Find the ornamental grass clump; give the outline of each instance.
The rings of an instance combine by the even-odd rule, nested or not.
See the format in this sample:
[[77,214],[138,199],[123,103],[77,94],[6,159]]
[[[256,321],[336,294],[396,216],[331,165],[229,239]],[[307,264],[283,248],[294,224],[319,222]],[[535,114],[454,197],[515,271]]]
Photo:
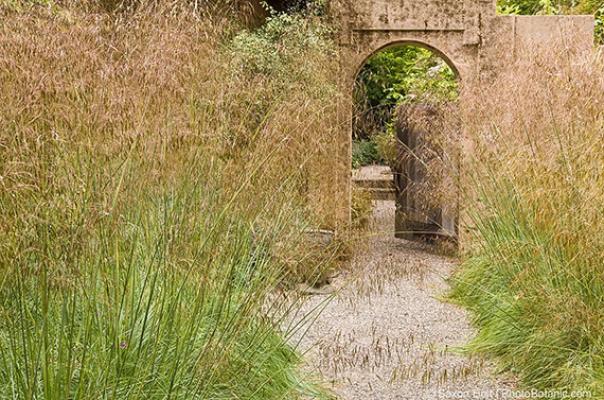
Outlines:
[[[298,369],[300,358],[287,342],[290,331],[279,328],[291,301],[277,294],[293,282],[320,272],[331,256],[311,257],[304,232],[322,221],[329,226],[331,193],[313,185],[329,174],[317,162],[333,145],[327,122],[334,114],[333,51],[323,29],[301,17],[284,23],[279,38],[309,35],[309,45],[270,48],[282,59],[278,67],[261,72],[245,69],[235,50],[238,25],[190,6],[194,2],[162,2],[109,12],[94,1],[72,5],[30,6],[0,5],[0,233],[0,398],[279,399],[321,395]],[[303,56],[303,63],[291,63],[290,51]]]
[[604,69],[601,60],[560,50],[545,57],[533,57],[530,52],[520,57],[520,63],[529,63],[512,74],[505,74],[464,104],[461,113],[465,128],[465,143],[473,151],[462,169],[468,175],[466,193],[468,232],[466,261],[455,278],[454,298],[470,308],[480,332],[470,347],[474,350],[497,356],[502,367],[518,374],[524,385],[531,388],[556,390],[561,393],[576,391],[590,392],[594,399],[604,396],[604,274],[601,264],[604,251],[604,215],[601,208],[604,202]]

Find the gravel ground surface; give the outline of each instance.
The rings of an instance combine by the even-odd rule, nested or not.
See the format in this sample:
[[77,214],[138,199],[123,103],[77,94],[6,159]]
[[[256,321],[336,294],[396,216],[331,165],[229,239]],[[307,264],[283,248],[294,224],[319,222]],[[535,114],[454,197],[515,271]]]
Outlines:
[[495,377],[494,369],[482,360],[462,355],[458,347],[468,342],[474,334],[463,309],[441,300],[448,288],[446,279],[455,267],[455,260],[430,253],[423,245],[395,239],[393,235],[394,202],[377,202],[374,233],[369,241],[366,251],[360,251],[349,271],[332,282],[336,292],[331,296],[321,294],[307,297],[302,312],[322,309],[315,322],[301,340],[301,350],[305,352],[308,368],[328,382],[327,386],[342,400],[391,399],[497,399],[511,398],[504,392],[512,390],[512,382],[505,377]]

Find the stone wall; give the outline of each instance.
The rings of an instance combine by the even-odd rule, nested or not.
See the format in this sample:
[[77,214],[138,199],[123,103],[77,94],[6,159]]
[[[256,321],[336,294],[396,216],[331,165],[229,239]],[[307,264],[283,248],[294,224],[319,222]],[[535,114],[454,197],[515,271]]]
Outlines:
[[[496,0],[331,0],[330,13],[339,27],[338,39],[341,49],[341,86],[344,93],[351,93],[358,71],[369,57],[382,49],[398,44],[415,44],[430,49],[447,61],[460,78],[466,93],[492,81],[497,74],[514,65],[525,49],[530,47],[534,54],[542,54],[560,45],[577,53],[593,51],[594,16],[556,16],[552,17],[512,16],[496,16]],[[341,120],[337,124],[342,127],[339,137],[341,144],[340,158],[341,162],[338,178],[338,192],[342,194],[338,214],[342,225],[346,225],[350,220],[352,106],[350,98],[340,103]]]

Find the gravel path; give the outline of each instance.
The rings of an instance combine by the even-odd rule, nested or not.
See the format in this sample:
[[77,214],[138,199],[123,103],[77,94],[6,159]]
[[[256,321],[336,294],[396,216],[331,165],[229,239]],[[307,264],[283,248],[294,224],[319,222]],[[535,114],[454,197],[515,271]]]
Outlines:
[[375,213],[375,233],[369,241],[367,249],[354,260],[350,271],[337,278],[333,285],[337,290],[333,296],[317,295],[308,297],[303,307],[303,313],[318,308],[323,309],[301,341],[301,349],[306,352],[307,365],[316,375],[320,374],[340,400],[392,399],[497,399],[510,398],[503,392],[511,390],[511,383],[503,377],[495,378],[492,368],[480,359],[465,357],[455,348],[468,342],[474,333],[468,322],[466,312],[458,307],[440,300],[448,288],[445,280],[456,266],[453,260],[429,253],[422,245],[395,239],[393,235],[394,202],[378,202]]

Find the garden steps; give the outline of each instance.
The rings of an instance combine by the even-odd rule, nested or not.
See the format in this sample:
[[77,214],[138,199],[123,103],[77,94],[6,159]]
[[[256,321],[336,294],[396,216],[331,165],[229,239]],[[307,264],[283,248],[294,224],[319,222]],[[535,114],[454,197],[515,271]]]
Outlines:
[[357,187],[370,192],[374,200],[396,200],[396,193],[392,171],[388,166],[367,166],[353,171],[353,184]]

